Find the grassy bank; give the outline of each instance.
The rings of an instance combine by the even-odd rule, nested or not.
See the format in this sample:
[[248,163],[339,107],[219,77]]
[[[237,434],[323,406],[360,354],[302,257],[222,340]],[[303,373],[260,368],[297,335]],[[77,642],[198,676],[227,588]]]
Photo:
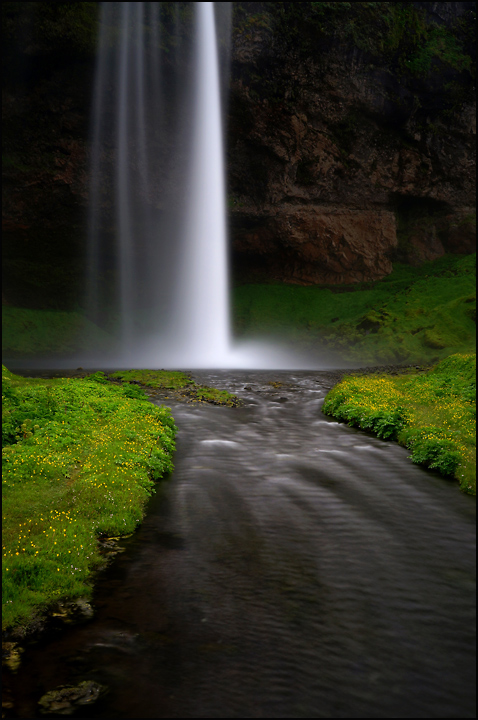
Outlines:
[[60,598],[86,596],[91,593],[91,572],[101,564],[97,541],[99,535],[114,536],[131,533],[142,519],[146,501],[153,490],[154,481],[170,470],[176,429],[168,409],[148,402],[144,392],[135,385],[107,384],[90,379],[35,379],[16,376],[2,368],[3,421],[2,448],[3,482],[3,627],[28,622],[34,613]]
[[345,360],[368,364],[405,362],[432,363],[457,352],[474,352],[476,336],[476,255],[466,256],[447,256],[416,268],[406,265],[396,264],[391,275],[378,282],[351,286],[337,286],[333,287],[284,285],[243,285],[234,289],[233,310],[236,333],[246,337],[271,333],[306,347],[325,345]]
[[346,377],[327,394],[323,408],[324,412],[350,424],[372,432],[385,439],[394,439],[411,450],[411,460],[437,470],[444,475],[455,477],[464,491],[470,494],[476,494],[476,354],[455,354],[437,364],[432,370],[419,374],[399,376],[382,375]]

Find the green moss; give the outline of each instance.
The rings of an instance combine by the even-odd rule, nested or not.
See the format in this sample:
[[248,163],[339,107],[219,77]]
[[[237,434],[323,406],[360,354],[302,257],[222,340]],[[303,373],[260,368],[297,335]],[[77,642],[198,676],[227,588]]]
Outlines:
[[[235,12],[235,26],[244,34],[245,17],[256,18],[272,32],[275,47],[308,63],[327,65],[330,48],[341,46],[346,53],[353,51],[372,72],[377,69],[390,75],[390,82],[386,82],[385,97],[401,110],[398,115],[412,112],[416,123],[429,116],[429,110],[420,113],[420,108],[428,103],[426,86],[416,84],[425,78],[429,79],[436,97],[436,84],[440,85],[440,107],[437,112],[445,117],[455,112],[466,102],[473,102],[475,10],[471,9],[443,23],[435,20],[432,7],[428,13],[423,4],[404,2],[337,2],[279,2],[275,3],[234,3],[243,9]],[[263,75],[261,86],[253,89],[273,103],[277,101],[294,112],[301,101],[301,86],[285,78],[279,67],[274,70],[269,60],[259,68]],[[413,111],[409,106],[409,100],[413,97]],[[246,71],[243,79],[250,85]],[[408,86],[406,95],[400,86]]]
[[412,75],[420,76],[427,75],[430,71],[433,59],[438,59],[443,63],[454,69],[459,71],[470,70],[472,62],[471,57],[463,52],[463,47],[457,38],[453,36],[449,29],[443,26],[436,26],[427,29],[422,33],[423,43],[416,43],[416,47],[407,58],[402,58],[402,67],[406,68]]
[[468,37],[467,32],[473,18],[459,19],[452,25],[439,25],[430,19],[423,8],[407,2],[340,2],[336,3],[324,2],[296,3],[283,2],[274,4],[274,10],[271,14],[285,42],[308,54],[317,52],[319,39],[328,37],[351,43],[371,55],[385,62],[393,69],[402,74],[417,76],[428,74],[434,59],[438,59],[445,65],[458,71],[470,70],[472,60],[464,45]]
[[91,595],[91,574],[102,562],[97,543],[99,535],[116,536],[131,533],[142,519],[146,501],[154,490],[154,481],[173,468],[171,460],[176,429],[169,410],[140,399],[128,397],[128,388],[89,380],[69,379],[46,380],[18,377],[2,367],[3,569],[3,626],[28,622],[34,613],[61,598]]
[[31,171],[31,167],[27,166],[18,155],[11,153],[2,153],[2,168],[4,172],[12,171],[21,172],[27,172]]
[[432,362],[453,352],[470,351],[475,347],[476,327],[473,320],[475,305],[475,256],[446,256],[436,261],[424,264],[418,268],[397,264],[391,276],[362,289],[362,285],[343,287],[272,285],[246,285],[235,288],[233,295],[233,314],[237,334],[252,336],[268,334],[279,336],[303,347],[316,348],[319,355],[321,345],[335,350],[343,360],[367,364],[374,362]]
[[447,340],[440,335],[436,328],[432,328],[425,331],[423,337],[423,342],[425,346],[432,348],[438,349],[442,349],[447,347]]
[[437,470],[444,475],[455,477],[464,491],[470,494],[476,494],[476,354],[455,354],[445,359],[429,372],[393,377],[384,375],[347,377],[327,395],[323,408],[324,412],[348,423],[373,432],[384,439],[394,439],[412,450],[411,460]]
[[35,310],[2,306],[2,334],[3,352],[7,357],[44,355],[54,352],[62,354],[71,354],[84,351],[105,351],[113,347],[113,338],[107,333],[79,313],[50,310]]
[[114,379],[119,379],[125,382],[139,382],[145,386],[157,389],[181,389],[193,383],[192,378],[186,373],[176,371],[154,370],[136,370],[118,371],[113,373],[108,376]]
[[113,373],[108,377],[126,382],[140,383],[145,387],[150,387],[155,389],[170,390],[172,398],[184,399],[190,402],[204,402],[216,405],[222,405],[234,407],[240,404],[239,398],[228,392],[197,384],[189,374],[175,371],[155,370],[131,370],[127,371],[118,371]]
[[458,226],[458,227],[475,226],[476,226],[476,212],[474,213],[470,213],[465,216],[459,221]]
[[96,50],[96,42],[99,14],[99,3],[93,2],[3,2],[2,7],[2,40],[8,46],[17,45],[24,51],[25,36],[29,38],[31,44],[30,51],[38,55],[54,55],[59,53],[65,58],[80,58],[93,55]]

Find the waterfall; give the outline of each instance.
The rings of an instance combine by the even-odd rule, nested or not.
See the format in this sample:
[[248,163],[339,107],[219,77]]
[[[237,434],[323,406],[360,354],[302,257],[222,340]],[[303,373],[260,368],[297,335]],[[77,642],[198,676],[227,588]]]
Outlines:
[[[192,17],[180,18],[177,6],[172,18],[161,11],[161,3],[123,2],[102,4],[98,58],[92,117],[92,153],[89,216],[88,292],[87,307],[90,317],[98,323],[108,312],[115,317],[118,340],[118,361],[132,361],[139,351],[156,352],[158,363],[167,361],[187,365],[213,365],[224,360],[230,345],[223,147],[219,67],[214,2],[191,3]],[[169,88],[162,88],[165,49],[160,41],[162,24],[171,32],[169,39],[179,57],[181,31],[187,35],[188,23],[193,25],[193,38],[182,59],[184,67],[169,72]],[[184,68],[189,65],[191,78],[187,81]],[[187,147],[187,159],[182,149]]]
[[230,337],[228,299],[227,257],[223,145],[218,57],[213,2],[195,2],[197,10],[197,37],[194,53],[195,81],[192,107],[193,133],[185,208],[184,242],[174,311],[175,329],[170,338],[171,347],[180,362],[187,358],[187,363],[211,366],[224,362],[229,351]]
[[231,340],[229,304],[224,154],[220,65],[216,20],[219,14],[230,13],[231,3],[200,2],[180,4],[132,2],[102,2],[97,65],[93,101],[87,292],[86,303],[88,317],[117,336],[117,348],[110,364],[148,367],[287,367],[304,365],[276,348],[236,347]]

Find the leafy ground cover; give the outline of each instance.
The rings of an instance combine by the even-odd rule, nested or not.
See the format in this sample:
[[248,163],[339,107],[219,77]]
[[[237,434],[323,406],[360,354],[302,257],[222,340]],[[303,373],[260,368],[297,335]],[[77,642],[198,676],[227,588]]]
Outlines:
[[272,334],[291,341],[296,345],[312,348],[324,346],[334,351],[344,360],[367,364],[407,362],[412,363],[433,363],[453,353],[474,351],[476,335],[476,256],[450,256],[416,267],[396,264],[391,275],[378,282],[346,287],[336,287],[256,284],[235,287],[233,298],[233,314],[236,333],[245,336]]
[[38,379],[18,377],[2,366],[3,564],[3,627],[28,621],[33,614],[61,598],[87,597],[91,592],[91,572],[102,563],[97,541],[100,536],[117,536],[131,533],[142,519],[146,501],[154,490],[154,482],[172,469],[172,457],[176,427],[168,409],[149,403],[143,390],[136,385],[108,384],[90,379]]
[[455,477],[464,491],[470,494],[476,494],[476,354],[455,354],[438,363],[434,368],[424,373],[400,376],[380,375],[346,377],[328,393],[323,408],[324,413],[374,433],[382,438],[395,440],[410,449],[412,461],[437,470],[444,475]]
[[226,391],[197,384],[190,375],[179,371],[151,370],[130,370],[128,371],[117,371],[108,376],[113,379],[131,383],[139,383],[144,386],[160,390],[171,390],[171,396],[191,402],[207,402],[212,404],[229,406],[234,407],[239,405],[240,401],[238,397]]
[[50,310],[37,310],[2,306],[2,336],[3,352],[10,357],[48,354],[54,352],[62,354],[69,354],[77,352],[93,351],[97,352],[106,351],[112,347],[113,339],[110,335],[79,313],[73,312]]

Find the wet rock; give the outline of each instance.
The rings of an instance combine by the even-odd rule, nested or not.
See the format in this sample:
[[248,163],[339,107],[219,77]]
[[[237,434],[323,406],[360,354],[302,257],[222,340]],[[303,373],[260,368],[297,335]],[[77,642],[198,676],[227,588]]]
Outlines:
[[411,246],[407,258],[409,263],[416,266],[428,261],[432,261],[444,255],[445,250],[441,241],[438,235],[436,225],[429,228],[420,228],[410,236],[409,241]]
[[450,217],[448,231],[446,238],[446,248],[448,252],[459,253],[464,254],[476,252],[476,210],[473,208],[465,208]]
[[276,280],[301,284],[317,283],[332,284],[361,282],[379,279],[390,273],[392,269],[390,255],[397,245],[396,223],[394,213],[384,210],[358,210],[338,207],[310,206],[305,208],[283,207],[268,218],[268,222],[262,225],[257,217],[258,226],[238,228],[234,236],[234,249],[237,255],[257,255],[264,258],[268,274]]
[[[241,282],[353,283],[384,276],[390,272],[375,213],[390,211],[403,226],[396,198],[416,202],[413,227],[407,228],[406,243],[394,260],[418,265],[448,252],[473,253],[476,241],[474,232],[476,113],[472,76],[441,65],[417,83],[416,78],[398,73],[384,55],[372,56],[342,43],[316,42],[298,63],[301,50],[295,39],[284,42],[288,29],[277,30],[272,4],[264,3],[261,10],[269,21],[252,26],[237,20],[233,28],[231,98],[228,128],[229,151],[228,168],[235,272]],[[334,227],[316,227],[315,208],[339,208],[344,213],[369,209],[370,215],[357,216],[367,253]],[[451,30],[457,21],[471,27],[473,21],[468,3],[423,3],[427,24],[437,22],[430,7],[450,5],[443,23]],[[440,215],[448,216],[446,224],[431,222],[429,208],[424,200],[442,204]],[[454,103],[451,88],[460,88],[464,102]],[[321,268],[317,263],[318,254],[326,261]],[[338,251],[326,240],[328,231]]]
[[19,646],[16,642],[2,642],[2,666],[7,667],[10,671],[15,672],[19,669],[21,662],[21,653],[23,653],[23,648]]
[[14,707],[14,703],[11,694],[7,694],[9,695],[4,698],[2,698],[2,717],[6,717],[3,711],[7,711],[13,709]]
[[77,708],[91,705],[97,701],[107,690],[107,688],[93,681],[82,681],[76,686],[61,686],[43,695],[39,702],[39,712],[43,715],[61,716],[72,715]]
[[[234,14],[228,132],[228,171],[235,270],[244,281],[273,280],[302,283],[348,283],[386,276],[392,267],[386,256],[390,236],[383,213],[396,213],[396,197],[434,200],[448,205],[449,229],[415,227],[399,261],[419,264],[448,252],[473,253],[476,241],[472,218],[476,192],[476,110],[473,74],[441,62],[421,78],[396,70],[403,65],[396,59],[390,64],[388,51],[374,55],[348,42],[334,42],[319,30],[310,52],[303,53],[308,41],[301,31],[276,24],[283,11],[275,3],[238,4]],[[4,191],[3,224],[8,265],[4,293],[10,304],[51,303],[74,307],[83,295],[82,282],[65,282],[65,276],[81,277],[84,252],[83,218],[89,194],[88,169],[90,150],[87,138],[92,63],[60,63],[54,72],[44,72],[42,60],[28,89],[14,83],[4,94],[3,130],[9,154],[4,166]],[[451,30],[461,26],[460,37],[473,33],[472,3],[421,3],[426,24],[438,22]],[[336,227],[316,227],[316,207],[340,207],[344,213],[370,208],[370,215],[357,216],[361,241]],[[66,237],[71,257],[59,266]],[[30,63],[39,51],[29,46]],[[60,270],[55,275],[48,271],[52,263]],[[304,30],[314,32],[303,16]],[[23,261],[27,255],[32,269],[28,271]],[[326,237],[329,230],[335,249]]]
[[59,601],[50,614],[51,618],[56,618],[68,624],[82,622],[89,619],[94,616],[94,611],[90,603],[84,598],[80,598],[72,601]]
[[101,555],[105,562],[103,569],[107,567],[111,561],[113,561],[117,555],[125,551],[125,548],[119,545],[119,543],[124,537],[103,537],[98,540],[98,548]]
[[94,613],[93,609],[91,605],[87,600],[81,598],[76,601],[76,605],[79,611],[85,619],[92,617]]

